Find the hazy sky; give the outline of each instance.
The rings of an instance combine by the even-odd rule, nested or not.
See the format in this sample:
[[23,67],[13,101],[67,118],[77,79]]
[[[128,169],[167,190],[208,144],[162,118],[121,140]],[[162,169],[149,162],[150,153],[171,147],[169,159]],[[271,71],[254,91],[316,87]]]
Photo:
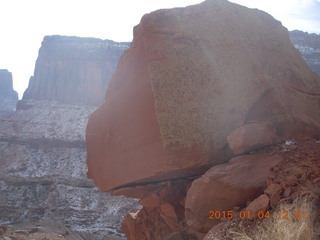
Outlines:
[[[116,41],[132,41],[132,28],[139,23],[141,17],[146,13],[162,8],[180,7],[194,4],[202,2],[202,0],[115,0],[6,0],[0,0],[0,69],[7,69],[13,73],[14,88],[18,91],[21,98],[24,91],[28,84],[29,78],[33,73],[35,63],[42,40],[45,35],[62,35],[88,37],[95,37],[103,39],[110,39]],[[320,33],[320,0],[229,0],[252,8],[258,8],[269,13],[282,22],[284,26],[290,30],[297,29],[310,32]]]

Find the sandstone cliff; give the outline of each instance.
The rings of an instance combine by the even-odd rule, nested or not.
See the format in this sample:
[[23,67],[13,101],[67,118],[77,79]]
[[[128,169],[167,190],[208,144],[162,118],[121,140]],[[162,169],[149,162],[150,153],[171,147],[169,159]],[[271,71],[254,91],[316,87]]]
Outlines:
[[[265,153],[253,152],[262,147],[289,139],[318,138],[320,131],[320,77],[309,68],[299,52],[290,42],[288,31],[279,22],[265,12],[240,6],[224,0],[208,0],[198,5],[168,10],[160,10],[143,16],[139,25],[134,28],[134,38],[130,48],[124,52],[109,85],[104,103],[90,117],[86,134],[88,175],[102,191],[111,191],[115,194],[139,198],[143,209],[130,211],[123,221],[122,229],[130,239],[201,239],[218,222],[208,219],[208,210],[228,211],[235,207],[245,207],[246,203],[261,195],[270,170],[283,161],[283,156],[274,152]],[[264,200],[269,200],[268,196],[262,196]]]
[[43,41],[36,64],[34,74],[30,79],[28,88],[24,94],[23,99],[58,101],[64,103],[94,105],[98,105],[103,102],[103,98],[110,78],[114,70],[119,58],[122,53],[129,45],[129,43],[119,43],[108,40],[103,40],[92,38],[87,38],[60,36],[46,36]]
[[16,104],[18,101],[18,96],[17,92],[13,90],[13,88],[12,73],[7,70],[1,69],[0,70],[0,116],[3,115],[11,113],[15,110],[16,106]]
[[303,57],[313,71],[314,71],[320,75],[320,35],[318,34],[308,34],[310,33],[295,30],[290,32],[290,38],[292,42],[295,46],[301,53]]

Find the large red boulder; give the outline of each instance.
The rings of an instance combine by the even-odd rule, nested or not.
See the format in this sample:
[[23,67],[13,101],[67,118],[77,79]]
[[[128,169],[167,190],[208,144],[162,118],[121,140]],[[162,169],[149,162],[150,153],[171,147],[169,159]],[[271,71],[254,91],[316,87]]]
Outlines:
[[320,130],[320,77],[310,70],[298,51],[290,42],[287,30],[276,20],[266,13],[255,9],[251,9],[223,0],[208,0],[200,4],[183,8],[157,11],[144,16],[134,30],[134,37],[131,47],[124,53],[110,82],[103,105],[92,114],[87,127],[87,153],[88,175],[103,192],[109,190],[172,179],[183,178],[201,174],[211,166],[228,160],[232,154],[227,142],[227,137],[233,130],[251,122],[267,121],[272,123],[279,137],[289,137],[310,136]]

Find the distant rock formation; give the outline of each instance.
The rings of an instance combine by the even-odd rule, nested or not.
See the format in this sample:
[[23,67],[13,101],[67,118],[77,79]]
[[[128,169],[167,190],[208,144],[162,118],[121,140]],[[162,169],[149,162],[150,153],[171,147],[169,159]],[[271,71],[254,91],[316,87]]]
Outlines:
[[[91,115],[87,128],[87,152],[88,176],[92,178],[101,191],[113,191],[113,194],[139,198],[143,208],[131,211],[124,220],[122,227],[129,239],[184,239],[185,229],[190,228],[188,233],[200,240],[216,222],[206,219],[199,221],[197,203],[221,202],[221,209],[229,210],[230,204],[228,196],[218,200],[219,192],[208,194],[195,186],[190,194],[189,187],[195,185],[194,179],[200,176],[211,167],[228,161],[239,153],[246,154],[258,148],[286,139],[319,137],[320,129],[320,77],[309,68],[296,48],[291,44],[288,32],[280,23],[267,13],[255,9],[251,9],[223,0],[207,0],[201,4],[168,10],[160,10],[143,16],[140,23],[134,30],[134,39],[130,48],[123,54],[107,89],[105,102]],[[225,185],[231,183],[237,195],[233,199],[242,199],[238,204],[243,204],[246,198],[260,196],[269,171],[273,166],[264,164],[272,162],[267,157],[260,157],[264,178],[259,178],[253,183],[247,182],[252,188],[249,195],[241,190],[242,183],[234,179],[244,181],[250,177],[249,171],[242,176],[232,176],[232,180],[226,179]],[[234,166],[241,166],[247,161],[253,163],[258,156],[253,155],[232,161],[218,171],[212,171],[217,175],[211,178],[204,175],[201,184],[207,184],[225,174],[224,169],[232,170]],[[272,134],[266,139],[261,136],[256,136],[254,129],[270,130]],[[248,139],[240,147],[228,145],[240,138]],[[190,198],[200,194],[202,199],[193,202]],[[275,156],[273,163],[279,163],[282,159]],[[209,209],[202,209],[201,214]],[[251,139],[257,139],[258,143]]]
[[5,69],[0,69],[0,116],[5,115],[11,113],[15,110],[17,102],[18,102],[18,94],[17,92],[13,90],[13,86],[12,73]]
[[299,51],[301,52],[302,56],[308,64],[312,70],[319,74],[320,76],[320,35],[315,33],[309,34],[309,33],[296,30],[290,32],[290,38],[292,42]]
[[[29,86],[24,95],[23,100],[18,102],[16,111],[12,114],[0,117],[0,224],[48,220],[55,221],[68,226],[71,230],[79,233],[87,239],[103,240],[107,237],[123,237],[123,233],[119,231],[121,220],[128,210],[136,206],[136,200],[110,196],[110,194],[101,193],[86,176],[87,168],[85,162],[86,155],[85,136],[85,130],[89,115],[103,99],[109,79],[117,63],[119,57],[128,45],[127,43],[117,43],[112,41],[89,38],[51,36],[44,39],[36,65],[34,77],[30,79]],[[12,80],[4,82],[0,80],[0,91],[8,92],[12,87]]]
[[46,36],[43,41],[36,64],[34,74],[30,79],[29,85],[24,94],[23,99],[58,101],[62,103],[79,104],[94,105],[98,105],[102,103],[109,80],[117,64],[119,58],[122,53],[129,45],[129,43],[120,43],[109,40],[104,40],[93,38],[87,38],[60,36]]

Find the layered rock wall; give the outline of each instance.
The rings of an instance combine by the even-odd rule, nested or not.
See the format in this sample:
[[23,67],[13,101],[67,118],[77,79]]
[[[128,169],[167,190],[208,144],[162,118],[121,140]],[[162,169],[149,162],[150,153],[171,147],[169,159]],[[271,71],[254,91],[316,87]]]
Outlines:
[[122,53],[129,45],[129,43],[120,43],[109,40],[104,40],[92,38],[69,37],[63,36],[46,36],[43,41],[36,64],[34,74],[30,79],[28,88],[24,94],[23,99],[58,101],[62,103],[76,104],[97,105],[102,103],[109,80],[114,70],[119,58]]
[[16,91],[14,91],[13,86],[12,73],[5,69],[0,69],[0,116],[3,115],[11,113],[15,110],[17,102],[18,102],[18,95]]
[[303,57],[313,71],[314,71],[320,75],[320,35],[318,34],[308,34],[310,33],[295,30],[290,32],[290,38],[292,42],[295,46],[301,53]]

